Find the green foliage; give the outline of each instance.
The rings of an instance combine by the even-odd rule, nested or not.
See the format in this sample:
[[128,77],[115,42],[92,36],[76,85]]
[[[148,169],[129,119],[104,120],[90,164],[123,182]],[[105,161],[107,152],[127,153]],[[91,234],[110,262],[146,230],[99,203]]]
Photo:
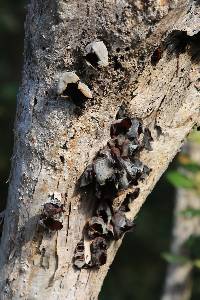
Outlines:
[[180,165],[183,167],[183,168],[193,173],[195,173],[200,172],[200,165],[196,163],[191,161],[190,163]]
[[162,256],[168,263],[175,264],[180,264],[191,263],[192,266],[196,268],[200,269],[200,236],[196,235],[191,235],[187,240],[184,245],[184,253],[187,253],[184,255],[177,255],[170,253],[166,252],[162,254]]
[[195,217],[200,217],[200,209],[196,209],[188,207],[188,208],[180,212],[180,216],[181,215],[188,218]]
[[200,269],[200,259],[195,260],[193,262],[193,266],[199,269]]
[[184,175],[177,171],[171,171],[167,173],[167,178],[168,180],[174,187],[179,188],[191,189],[195,189],[195,187],[196,187],[194,182],[193,179],[190,178]]
[[166,252],[162,254],[162,256],[168,263],[177,264],[184,264],[190,261],[188,257],[180,255],[176,255]]

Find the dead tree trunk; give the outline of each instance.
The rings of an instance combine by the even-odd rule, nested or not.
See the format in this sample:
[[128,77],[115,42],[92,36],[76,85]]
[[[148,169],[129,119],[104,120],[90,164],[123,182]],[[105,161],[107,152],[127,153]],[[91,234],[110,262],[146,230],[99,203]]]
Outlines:
[[[25,57],[22,83],[18,97],[14,148],[8,201],[1,244],[0,262],[1,278],[0,293],[2,299],[97,299],[101,286],[122,239],[111,240],[107,253],[107,262],[99,268],[75,269],[72,262],[77,243],[82,239],[85,223],[91,212],[87,204],[92,196],[87,195],[88,201],[83,201],[84,195],[79,190],[78,181],[86,166],[91,163],[97,152],[110,140],[110,127],[122,103],[130,118],[135,117],[150,130],[153,140],[151,144],[152,151],[141,149],[138,159],[152,169],[148,177],[138,184],[140,191],[139,195],[130,206],[126,217],[133,219],[158,180],[179,149],[185,137],[198,119],[200,102],[199,93],[198,53],[199,49],[199,1],[174,1],[160,0],[156,1],[66,0],[31,1],[28,7],[25,29]],[[42,208],[52,194],[61,201],[64,206],[62,229],[57,231],[38,229]],[[73,72],[70,88],[63,93],[68,97],[59,96],[63,92],[62,77],[65,71],[74,72],[80,78],[81,84]],[[113,204],[116,208],[134,188],[129,187],[118,194]],[[93,41],[102,41],[100,49],[95,49]],[[107,63],[107,50],[109,59]]]

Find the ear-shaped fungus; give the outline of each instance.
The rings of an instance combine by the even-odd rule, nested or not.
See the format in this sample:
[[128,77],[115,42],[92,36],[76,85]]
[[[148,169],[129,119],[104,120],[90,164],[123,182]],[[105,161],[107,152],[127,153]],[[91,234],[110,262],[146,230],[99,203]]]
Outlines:
[[40,217],[40,224],[49,229],[53,231],[61,230],[63,227],[62,222],[58,219],[60,219],[60,215],[64,212],[63,204],[55,203],[53,202],[49,202],[44,204],[43,211]]
[[102,41],[94,41],[86,46],[85,51],[86,51],[86,55],[85,58],[88,63],[94,67],[105,67],[109,64],[108,59],[108,53],[107,49],[105,45]]
[[[151,142],[153,141],[150,130],[146,128],[143,129],[141,121],[135,118],[125,116],[116,120],[111,124],[110,133],[111,138],[107,143],[97,154],[90,165],[87,167],[81,177],[80,184],[81,187],[92,187],[94,199],[98,205],[93,215],[86,224],[84,230],[85,234],[90,242],[91,261],[86,265],[83,257],[84,251],[81,247],[81,251],[75,251],[75,266],[80,268],[99,267],[106,263],[108,243],[113,239],[117,240],[121,238],[124,233],[131,230],[134,226],[133,221],[127,218],[126,214],[130,209],[129,204],[138,197],[140,189],[136,187],[133,192],[128,193],[125,199],[117,211],[112,207],[113,201],[119,194],[119,192],[138,184],[139,181],[144,180],[151,170],[139,160],[139,152],[143,149],[152,150]],[[119,117],[124,116],[123,111],[120,110]]]

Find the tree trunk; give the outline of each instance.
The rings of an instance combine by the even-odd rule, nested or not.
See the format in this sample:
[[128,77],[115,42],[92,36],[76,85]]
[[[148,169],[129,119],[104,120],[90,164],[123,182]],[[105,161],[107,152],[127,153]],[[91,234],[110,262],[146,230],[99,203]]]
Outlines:
[[[172,237],[171,250],[172,254],[177,255],[183,255],[185,248],[185,243],[191,235],[199,236],[200,232],[200,217],[194,217],[186,218],[180,213],[189,208],[200,210],[200,201],[199,196],[194,190],[190,190],[179,188],[177,191],[176,202],[174,214],[173,239]],[[166,279],[162,300],[188,300],[191,298],[192,288],[192,264],[189,262],[185,264],[169,264]],[[199,164],[200,161],[199,152],[200,149],[199,144],[191,141],[186,144],[184,153],[188,154],[191,160]]]
[[[78,270],[74,268],[72,261],[77,243],[82,239],[84,225],[90,213],[77,187],[78,180],[86,167],[110,138],[110,126],[123,102],[131,117],[137,117],[150,129],[153,140],[151,144],[152,151],[144,150],[140,151],[140,160],[152,170],[146,180],[139,183],[140,194],[130,206],[130,211],[127,216],[133,219],[158,180],[179,149],[186,136],[199,118],[199,75],[197,66],[199,45],[199,10],[198,1],[115,1],[73,0],[61,1],[31,0],[28,9],[25,28],[25,57],[22,83],[18,97],[15,131],[15,142],[12,163],[8,201],[2,237],[0,257],[1,283],[0,287],[1,299],[83,299],[97,299],[101,286],[122,239],[112,242],[108,250],[107,262],[99,268],[82,269]],[[93,93],[93,99],[87,101],[84,109],[70,99],[66,99],[57,95],[56,86],[65,71],[75,72],[83,83],[87,84]],[[64,217],[62,230],[54,232],[38,230],[38,223],[43,205],[47,202],[52,193],[57,196],[64,205]],[[109,63],[106,67],[88,65],[85,61],[86,46],[96,40],[103,41],[107,48],[109,56]],[[133,188],[127,188],[114,202],[120,204]]]

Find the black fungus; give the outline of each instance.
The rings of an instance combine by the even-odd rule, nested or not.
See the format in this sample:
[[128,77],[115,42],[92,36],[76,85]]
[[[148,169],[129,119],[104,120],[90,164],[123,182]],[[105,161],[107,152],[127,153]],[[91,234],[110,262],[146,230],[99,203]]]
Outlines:
[[51,217],[48,217],[44,219],[43,218],[42,222],[47,228],[53,231],[57,231],[62,229],[63,227],[62,222],[58,221],[60,220],[55,220],[55,219]]
[[122,103],[122,104],[119,109],[116,115],[116,119],[122,119],[126,117],[127,115],[127,108],[125,103]]
[[132,230],[134,226],[134,222],[128,219],[127,218],[124,212],[120,210],[119,210],[113,215],[112,220],[113,227],[114,233],[114,237],[116,240],[120,239],[125,232]]
[[129,187],[130,183],[130,181],[127,176],[127,172],[124,170],[123,170],[119,179],[119,183],[118,188],[120,190],[125,190]]
[[129,117],[125,117],[127,118],[117,120],[112,123],[111,126],[110,132],[111,138],[117,137],[120,134],[125,135],[128,131],[132,124],[131,119]]
[[156,66],[159,61],[162,57],[163,53],[163,51],[162,47],[159,47],[155,49],[151,57],[151,64],[154,66]]
[[102,237],[96,237],[92,242],[90,246],[91,254],[91,266],[95,267],[99,267],[104,264],[106,263],[107,257],[107,241]]
[[96,210],[96,215],[101,217],[105,223],[109,223],[112,217],[112,212],[110,207],[107,202],[100,202]]
[[86,225],[87,234],[90,239],[96,238],[96,237],[100,236],[104,236],[108,235],[108,232],[107,225],[104,221],[102,217],[98,216],[97,217],[93,216],[95,217],[90,218],[87,224]]
[[126,212],[130,211],[129,206],[129,204],[133,202],[139,195],[140,189],[138,188],[137,187],[134,191],[127,194],[122,204],[119,209],[120,210]]
[[[143,130],[141,121],[136,118],[131,118],[126,116],[125,118],[116,120],[111,125],[110,133],[111,137],[106,146],[98,152],[91,165],[88,166],[81,177],[80,186],[84,187],[91,184],[94,190],[94,196],[101,201],[108,201],[110,204],[119,192],[126,189],[132,185],[137,185],[139,180],[143,180],[149,173],[149,169],[136,157],[137,153],[143,149],[152,150],[151,142],[153,141],[150,130],[146,128]],[[143,133],[143,139],[139,136]]]
[[145,128],[144,131],[143,142],[142,140],[143,145],[146,150],[151,151],[152,149],[151,143],[153,140],[153,138],[152,138],[150,130],[147,128]]
[[79,269],[86,267],[85,259],[84,254],[84,243],[82,239],[77,245],[75,251],[73,259],[73,262],[74,266],[78,268]]
[[147,167],[149,166],[144,165],[142,174],[141,175],[140,179],[142,180],[146,179],[146,177],[150,174],[151,170],[151,168]]
[[96,184],[96,190],[95,194],[96,198],[100,200],[100,201],[107,202],[112,202],[113,199],[117,196],[118,190],[118,182],[116,177],[114,177],[110,179],[112,180],[106,180],[105,184],[104,185],[100,185]]
[[114,170],[112,164],[108,159],[109,158],[104,157],[100,157],[96,159],[94,163],[94,169],[96,181],[99,185],[105,185],[106,181],[113,177],[114,173]]
[[50,203],[46,203],[44,204],[43,213],[46,216],[51,217],[57,214],[64,212],[63,204],[59,205],[55,203],[49,202]]
[[93,165],[88,165],[81,177],[80,182],[80,187],[84,187],[92,183],[93,182],[94,174]]
[[85,170],[80,180],[80,187],[90,186],[95,200],[97,204],[92,217],[89,219],[84,228],[84,235],[90,242],[91,261],[86,264],[84,258],[84,251],[83,246],[79,252],[76,247],[74,258],[74,265],[79,268],[99,267],[106,262],[108,244],[113,239],[120,239],[124,233],[132,229],[134,225],[133,221],[129,220],[126,216],[126,212],[130,211],[129,204],[138,197],[140,189],[136,187],[133,192],[128,193],[122,204],[117,211],[113,211],[113,202],[116,197],[120,195],[120,192],[134,186],[138,185],[138,181],[144,180],[149,174],[151,170],[139,160],[139,154],[142,149],[152,150],[151,142],[153,141],[149,128],[143,128],[141,121],[136,118],[131,118],[124,114],[122,109],[118,113],[118,119],[111,124],[110,133],[111,139],[108,141],[106,146],[99,150],[92,162]]
[[140,121],[138,119],[134,118],[131,121],[131,126],[130,126],[128,131],[127,134],[127,135],[130,140],[137,139],[142,132],[142,125]]
[[59,220],[60,214],[64,212],[63,204],[53,203],[54,202],[44,203],[43,211],[40,217],[40,224],[49,229],[53,231],[61,230],[63,227],[63,225],[61,221]]

